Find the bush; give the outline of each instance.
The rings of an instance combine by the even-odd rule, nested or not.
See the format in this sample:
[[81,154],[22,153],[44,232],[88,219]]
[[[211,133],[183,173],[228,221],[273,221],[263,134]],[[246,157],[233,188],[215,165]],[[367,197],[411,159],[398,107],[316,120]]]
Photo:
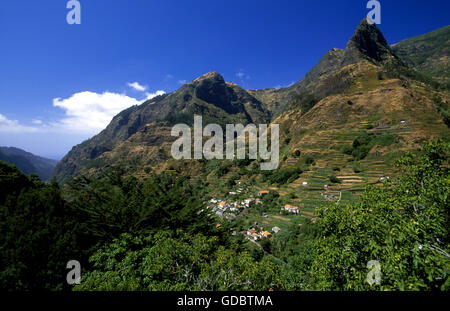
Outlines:
[[310,93],[305,92],[303,93],[294,95],[292,106],[299,106],[302,112],[302,114],[306,114],[309,110],[315,106],[318,101],[314,96],[314,95]]
[[329,179],[332,183],[336,183],[338,184],[342,183],[340,179],[339,179],[334,175],[333,175],[329,177]]
[[339,149],[345,154],[352,155],[355,160],[361,160],[365,158],[369,153],[372,148],[376,145],[384,146],[388,146],[395,142],[396,137],[391,134],[378,134],[363,132],[354,140],[352,146],[343,146]]
[[352,169],[353,167],[353,171],[356,173],[358,173],[362,172],[362,167],[358,164],[360,163],[354,163]]
[[236,174],[234,175],[228,179],[227,183],[227,187],[231,188],[235,186],[236,184],[236,180],[237,182],[240,178],[240,175],[238,174]]
[[305,158],[305,162],[307,165],[311,165],[315,163],[315,161],[313,157],[309,156],[308,156],[306,157]]
[[223,161],[223,162],[219,167],[216,172],[217,177],[222,177],[228,173],[230,168],[231,168],[232,164],[232,162],[228,161]]
[[342,154],[343,153],[348,155],[352,155],[353,150],[352,146],[345,145],[341,147]]
[[[435,290],[450,291],[449,255],[450,251],[449,216],[448,209],[450,205],[449,170],[445,163],[449,157],[449,144],[441,141],[426,143],[421,158],[408,154],[399,161],[404,173],[397,182],[380,187],[372,186],[367,188],[360,201],[346,205],[329,204],[317,210],[319,231],[315,252],[315,258],[311,269],[315,282],[313,290],[364,291],[420,291]],[[372,260],[379,260],[381,267],[381,283],[370,285],[367,281],[368,274],[367,263]]]
[[268,171],[263,172],[263,177],[271,183],[281,185],[292,182],[293,181],[299,177],[299,176],[302,172],[303,171],[297,168],[290,168],[286,169],[280,169],[273,172],[266,172]]

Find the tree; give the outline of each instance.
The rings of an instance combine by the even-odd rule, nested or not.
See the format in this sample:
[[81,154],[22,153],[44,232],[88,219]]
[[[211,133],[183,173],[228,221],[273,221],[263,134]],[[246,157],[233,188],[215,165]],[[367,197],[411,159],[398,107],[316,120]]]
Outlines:
[[60,187],[55,181],[49,184],[41,183],[36,176],[26,176],[13,167],[2,162],[0,162],[0,184],[4,185],[7,191],[1,194],[0,205],[0,290],[34,290],[38,289],[59,290],[64,288],[66,272],[66,263],[75,258],[82,260],[87,255],[83,249],[88,249],[89,244],[83,243],[83,228],[76,220],[76,214],[70,205],[62,199]]
[[200,234],[194,236],[184,235],[175,236],[170,232],[164,231],[153,235],[132,236],[131,234],[125,234],[102,248],[90,258],[95,269],[84,275],[81,285],[77,286],[76,290],[207,290],[266,290],[280,287],[279,268],[266,258],[260,262],[254,261],[247,252],[238,252],[232,248],[221,245],[216,237],[206,237]]
[[[450,288],[449,273],[450,269],[449,224],[449,197],[450,183],[448,167],[449,144],[436,140],[425,145],[420,157],[407,153],[397,164],[406,167],[407,174],[393,183],[388,182],[382,187],[369,187],[362,197],[360,202],[348,205],[330,204],[318,211],[320,234],[317,240],[315,261],[313,265],[313,273],[318,281],[315,289],[326,290],[430,290],[435,289],[446,290]],[[368,272],[367,263],[372,260],[378,260],[381,265],[381,284],[369,285],[366,279]]]

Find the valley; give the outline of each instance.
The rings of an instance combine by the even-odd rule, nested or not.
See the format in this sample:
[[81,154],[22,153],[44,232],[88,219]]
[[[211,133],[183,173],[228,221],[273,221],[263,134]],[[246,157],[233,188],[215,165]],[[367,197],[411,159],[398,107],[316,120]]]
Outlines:
[[[39,289],[86,291],[187,291],[283,291],[287,290],[358,291],[449,290],[449,185],[450,99],[448,54],[450,43],[450,26],[390,46],[378,27],[365,19],[360,22],[344,49],[331,48],[302,79],[285,88],[247,89],[228,81],[217,71],[208,72],[189,82],[184,81],[176,91],[146,100],[117,114],[101,132],[76,146],[57,164],[49,181],[44,182],[0,160],[0,233],[6,238],[2,241],[0,287],[22,290]],[[64,284],[60,277],[68,257],[78,259],[84,270],[81,284]],[[373,284],[367,281],[367,266],[375,260],[382,266],[382,283]],[[249,138],[234,131],[237,127],[249,130]],[[270,141],[262,140],[270,131]]]

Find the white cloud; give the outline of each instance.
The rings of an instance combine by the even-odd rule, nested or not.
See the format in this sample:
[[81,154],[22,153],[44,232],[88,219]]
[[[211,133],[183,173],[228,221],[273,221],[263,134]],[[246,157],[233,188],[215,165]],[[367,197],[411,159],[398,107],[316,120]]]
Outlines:
[[251,79],[250,75],[246,74],[244,70],[242,69],[240,69],[236,74],[236,75],[239,79],[244,80],[244,79],[249,80]]
[[138,82],[134,82],[132,83],[127,83],[129,87],[133,88],[134,90],[143,92],[147,90],[147,87],[145,86],[140,85]]
[[63,130],[72,131],[83,133],[95,134],[104,129],[115,115],[125,109],[135,105],[139,105],[141,102],[134,98],[121,94],[106,92],[100,94],[87,91],[77,93],[66,99],[56,98],[53,101],[53,106],[61,108],[65,111],[66,116],[60,120],[51,124],[52,127],[59,128]]
[[49,133],[71,135],[80,135],[83,137],[88,138],[98,133],[105,128],[111,121],[113,117],[122,111],[132,106],[139,105],[145,101],[153,98],[157,96],[165,94],[161,89],[153,93],[149,92],[145,92],[145,98],[138,99],[122,94],[114,93],[110,92],[98,93],[88,91],[76,93],[67,98],[53,98],[53,106],[64,110],[64,116],[55,120],[45,122],[40,118],[33,119],[29,125],[23,125],[17,120],[8,119],[5,115],[0,114],[0,133],[8,134],[35,133]]
[[4,116],[4,115],[0,114],[0,132],[17,133],[29,133],[36,132],[40,129],[39,128],[30,126],[25,126],[20,124],[19,121],[15,120],[11,120]]
[[280,84],[273,87],[275,89],[277,89],[286,88],[291,86],[296,83],[293,81],[292,80],[289,84],[285,85],[280,85]]
[[51,152],[60,157],[68,151],[74,145],[97,134],[107,126],[115,115],[124,110],[132,106],[142,104],[143,102],[156,96],[166,94],[161,89],[153,93],[149,92],[145,92],[145,98],[138,99],[122,94],[107,92],[101,94],[89,91],[76,93],[67,98],[57,98],[53,99],[53,106],[61,109],[65,112],[62,117],[49,121],[47,121],[41,117],[31,120],[30,124],[25,125],[17,120],[10,119],[4,115],[0,113],[0,140],[5,145],[16,146],[37,154],[47,155]]
[[147,91],[146,95],[146,97],[147,95],[146,100],[149,100],[157,96],[163,95],[167,93],[166,92],[162,90],[159,90],[154,93],[148,93]]
[[157,96],[165,94],[163,90],[159,90],[154,93],[145,92],[146,98],[141,100],[122,94],[107,92],[100,94],[92,92],[83,92],[77,93],[66,99],[57,98],[53,100],[53,105],[65,110],[66,116],[60,120],[51,124],[52,127],[74,132],[92,134],[96,134],[105,128],[111,122],[112,118],[120,112],[132,106],[138,105],[145,101],[153,98]]

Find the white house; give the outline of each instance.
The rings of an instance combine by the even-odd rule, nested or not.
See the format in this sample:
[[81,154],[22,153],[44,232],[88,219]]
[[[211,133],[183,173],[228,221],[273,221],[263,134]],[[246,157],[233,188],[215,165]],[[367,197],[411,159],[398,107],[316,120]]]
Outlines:
[[281,228],[277,227],[273,227],[272,230],[274,233],[279,233],[277,232],[281,231]]
[[282,210],[285,209],[283,210],[290,212],[288,213],[299,214],[299,208],[295,206],[287,205],[286,205],[282,208]]

